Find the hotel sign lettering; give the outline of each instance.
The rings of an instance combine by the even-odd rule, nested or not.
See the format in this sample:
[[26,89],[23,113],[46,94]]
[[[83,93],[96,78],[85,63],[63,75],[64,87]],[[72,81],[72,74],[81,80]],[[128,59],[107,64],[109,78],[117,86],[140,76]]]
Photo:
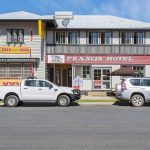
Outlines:
[[22,47],[16,46],[17,47],[9,46],[0,46],[0,54],[30,54],[31,50],[31,48],[26,46],[20,46]]

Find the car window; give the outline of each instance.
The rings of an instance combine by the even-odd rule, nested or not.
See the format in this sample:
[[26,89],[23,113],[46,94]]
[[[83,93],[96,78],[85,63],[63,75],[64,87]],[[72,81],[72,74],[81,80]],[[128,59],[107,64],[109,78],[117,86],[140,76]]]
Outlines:
[[132,85],[136,86],[140,86],[140,79],[130,79],[130,81],[129,81]]
[[45,81],[39,80],[37,85],[39,86],[37,87],[51,87],[53,86],[49,83]]
[[142,86],[150,86],[150,79],[143,79],[142,84]]
[[36,86],[36,80],[26,80],[25,82],[25,86],[37,87]]

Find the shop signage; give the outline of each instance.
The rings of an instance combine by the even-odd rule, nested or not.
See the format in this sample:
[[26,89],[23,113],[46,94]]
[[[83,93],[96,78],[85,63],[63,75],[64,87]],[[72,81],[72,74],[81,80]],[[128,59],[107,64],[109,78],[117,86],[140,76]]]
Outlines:
[[94,86],[101,86],[101,80],[94,80]]
[[17,46],[13,47],[14,46],[0,46],[0,54],[30,54],[31,52],[31,48],[26,46],[20,46],[22,47]]
[[36,62],[40,59],[30,58],[32,59],[28,58],[22,58],[24,59],[18,58],[19,59],[13,58],[0,58],[0,62]]
[[136,55],[138,56],[120,55],[48,55],[47,63],[57,63],[74,64],[108,64],[112,65],[119,64],[150,64],[150,56],[142,56]]
[[0,86],[19,86],[21,82],[21,80],[19,79],[0,79]]

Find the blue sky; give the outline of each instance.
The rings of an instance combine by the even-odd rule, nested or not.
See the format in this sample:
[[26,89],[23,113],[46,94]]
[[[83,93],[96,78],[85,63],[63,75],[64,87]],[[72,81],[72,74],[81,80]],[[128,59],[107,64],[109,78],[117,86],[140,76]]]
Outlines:
[[49,14],[53,15],[55,11],[73,11],[74,14],[82,14],[87,15],[91,14],[96,15],[112,15],[127,18],[144,21],[146,22],[150,22],[150,8],[149,10],[150,4],[150,0],[1,0],[1,4],[0,13],[3,13],[15,11],[21,11],[21,10],[30,12],[40,14],[40,15]]

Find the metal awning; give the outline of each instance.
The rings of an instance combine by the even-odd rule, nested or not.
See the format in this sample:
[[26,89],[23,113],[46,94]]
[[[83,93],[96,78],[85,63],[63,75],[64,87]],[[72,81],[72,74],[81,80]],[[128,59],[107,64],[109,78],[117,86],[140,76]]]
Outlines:
[[131,68],[133,67],[122,67],[114,71],[109,74],[111,76],[133,76],[138,74],[140,73],[135,70]]

